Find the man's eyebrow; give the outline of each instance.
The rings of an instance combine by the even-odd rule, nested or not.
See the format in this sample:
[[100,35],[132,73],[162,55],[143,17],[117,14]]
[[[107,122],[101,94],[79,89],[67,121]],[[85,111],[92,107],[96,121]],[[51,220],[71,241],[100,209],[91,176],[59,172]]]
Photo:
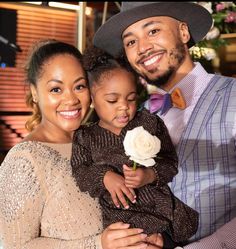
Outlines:
[[[142,26],[142,29],[144,29],[149,26],[154,24],[161,23],[161,21],[150,21],[146,23]],[[125,38],[132,35],[134,33],[131,32],[129,32],[125,34],[122,36],[122,39],[126,39]]]

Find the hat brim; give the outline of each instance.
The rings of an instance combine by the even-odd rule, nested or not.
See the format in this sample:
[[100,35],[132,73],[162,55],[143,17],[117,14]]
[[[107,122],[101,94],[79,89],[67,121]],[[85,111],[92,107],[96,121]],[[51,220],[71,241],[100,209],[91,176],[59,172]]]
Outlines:
[[190,32],[191,38],[188,44],[188,48],[192,46],[196,43],[203,39],[211,27],[213,22],[212,18],[210,14],[206,9],[201,6],[197,4],[186,2],[158,2],[156,3],[148,4],[133,8],[119,13],[113,16],[99,28],[95,34],[93,42],[95,46],[102,49],[110,54],[114,56],[118,56],[122,53],[123,49],[122,34],[124,30],[132,24],[140,20],[151,17],[158,16],[168,16],[187,23]]

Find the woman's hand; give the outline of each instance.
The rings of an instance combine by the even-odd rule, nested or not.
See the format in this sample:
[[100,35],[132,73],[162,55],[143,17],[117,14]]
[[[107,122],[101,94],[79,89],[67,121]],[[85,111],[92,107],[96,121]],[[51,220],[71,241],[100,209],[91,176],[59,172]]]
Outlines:
[[159,247],[146,247],[148,246],[146,242],[145,242],[147,235],[142,233],[144,229],[134,228],[129,228],[130,225],[121,222],[117,222],[112,224],[105,229],[102,234],[101,237],[102,248],[105,249],[144,249],[148,248],[150,249],[154,248],[156,249]]

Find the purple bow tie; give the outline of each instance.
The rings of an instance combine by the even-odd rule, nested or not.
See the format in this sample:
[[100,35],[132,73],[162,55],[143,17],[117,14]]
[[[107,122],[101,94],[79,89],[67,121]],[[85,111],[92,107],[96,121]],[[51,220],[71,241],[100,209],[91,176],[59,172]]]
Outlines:
[[160,111],[160,113],[161,115],[168,111],[173,105],[172,103],[171,96],[171,95],[167,93],[168,94],[163,95],[156,93],[155,94],[151,94],[149,100],[148,99],[149,109],[151,113],[154,113]]

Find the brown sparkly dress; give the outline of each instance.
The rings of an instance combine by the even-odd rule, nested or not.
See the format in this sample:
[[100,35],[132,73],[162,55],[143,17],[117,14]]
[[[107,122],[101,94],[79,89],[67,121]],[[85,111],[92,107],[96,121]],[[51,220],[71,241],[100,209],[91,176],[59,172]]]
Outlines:
[[99,233],[102,231],[102,216],[98,201],[99,200],[91,198],[88,194],[80,192],[72,176],[70,162],[72,144],[53,144],[37,142],[22,142],[11,149],[0,167],[0,237],[4,249],[74,249],[101,249]]
[[[177,172],[177,156],[169,135],[168,131],[164,123],[158,116],[150,114],[146,109],[137,113],[135,117],[121,132],[119,136],[116,135],[96,124],[81,128],[75,132],[72,149],[72,171],[81,190],[86,191],[93,197],[99,197],[103,213],[103,219],[104,227],[114,222],[121,221],[129,223],[134,227],[143,228],[146,233],[166,232],[171,235],[172,239],[177,242],[184,241],[191,237],[197,231],[198,221],[198,213],[173,196],[167,184],[172,181]],[[104,187],[103,180],[105,173],[110,170],[122,175],[122,164],[132,165],[133,163],[125,154],[123,146],[123,141],[127,131],[139,126],[142,126],[153,135],[156,135],[161,141],[161,149],[156,159],[155,157],[156,164],[152,167],[156,175],[157,182],[142,187],[136,190],[137,200],[135,204],[129,203],[130,208],[126,210],[117,208],[113,203],[109,193]]]

